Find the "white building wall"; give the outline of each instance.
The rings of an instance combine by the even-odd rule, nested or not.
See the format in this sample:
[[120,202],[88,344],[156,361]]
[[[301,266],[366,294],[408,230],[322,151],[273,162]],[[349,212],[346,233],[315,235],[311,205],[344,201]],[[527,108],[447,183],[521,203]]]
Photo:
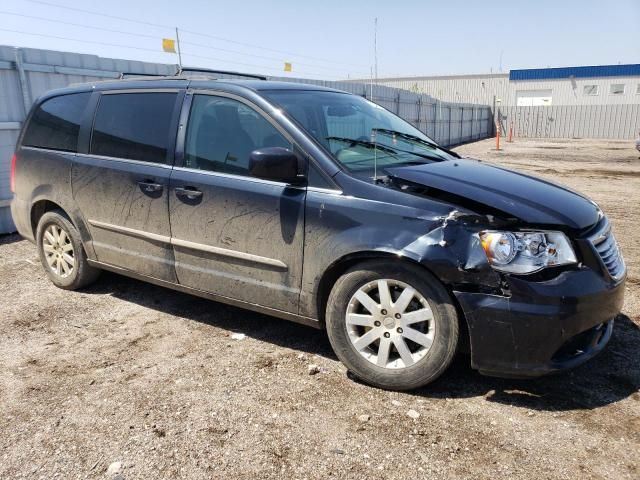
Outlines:
[[448,76],[438,77],[410,77],[394,79],[379,79],[378,83],[384,85],[430,95],[442,101],[456,101],[461,98],[460,102],[479,104],[492,105],[494,98],[502,99],[507,96],[509,87],[509,74],[488,74],[483,75]]
[[[427,94],[443,101],[475,103],[493,105],[494,95],[498,105],[509,106],[516,105],[517,92],[551,90],[551,105],[607,105],[640,104],[640,95],[638,91],[640,83],[640,76],[620,77],[609,77],[545,80],[510,81],[508,73],[480,75],[449,76],[441,77],[411,77],[378,79],[379,84]],[[625,84],[625,91],[623,95],[611,95],[610,90],[612,84]],[[589,85],[597,85],[598,95],[586,95],[583,88]]]

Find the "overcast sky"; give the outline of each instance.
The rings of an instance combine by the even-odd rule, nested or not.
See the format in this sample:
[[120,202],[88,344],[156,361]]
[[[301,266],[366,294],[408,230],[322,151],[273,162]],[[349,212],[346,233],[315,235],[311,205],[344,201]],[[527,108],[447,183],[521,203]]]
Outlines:
[[[97,54],[102,56],[171,63],[177,63],[176,55],[162,52],[161,37],[176,37],[171,26],[179,26],[185,65],[282,75],[284,61],[293,62],[293,76],[332,79],[368,76],[373,62],[374,17],[378,17],[378,71],[379,77],[498,72],[502,56],[502,70],[526,68],[627,63],[640,63],[640,0],[599,1],[595,0],[500,0],[408,0],[404,1],[358,0],[279,1],[275,0],[173,0],[111,0],[107,2],[88,2],[84,0],[1,0],[0,5],[0,44]],[[73,8],[112,16],[93,15]],[[127,18],[136,22],[122,20],[113,16]]]

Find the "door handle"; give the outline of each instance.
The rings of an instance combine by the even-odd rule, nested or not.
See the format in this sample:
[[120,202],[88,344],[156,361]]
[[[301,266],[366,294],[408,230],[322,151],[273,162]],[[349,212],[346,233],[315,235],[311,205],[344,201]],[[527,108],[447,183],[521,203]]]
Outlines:
[[148,193],[152,193],[157,192],[162,190],[163,186],[164,185],[156,183],[151,180],[145,180],[143,181],[139,181],[137,182],[143,192]]
[[194,187],[176,187],[175,192],[178,197],[185,197],[190,200],[193,200],[202,197],[202,192]]

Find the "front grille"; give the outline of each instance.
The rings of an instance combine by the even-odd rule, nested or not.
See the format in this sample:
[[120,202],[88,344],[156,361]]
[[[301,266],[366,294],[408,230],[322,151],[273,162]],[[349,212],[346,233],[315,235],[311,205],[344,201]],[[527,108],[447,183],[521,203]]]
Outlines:
[[621,279],[625,273],[626,267],[617,242],[613,233],[608,219],[605,217],[600,221],[601,225],[597,232],[589,238],[590,240],[611,277],[617,280]]

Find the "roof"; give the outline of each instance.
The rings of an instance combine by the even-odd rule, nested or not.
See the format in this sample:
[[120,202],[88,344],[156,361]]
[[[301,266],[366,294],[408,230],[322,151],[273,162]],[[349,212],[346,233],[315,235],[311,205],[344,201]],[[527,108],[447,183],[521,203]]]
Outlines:
[[97,81],[72,85],[61,89],[57,89],[46,93],[45,97],[52,96],[48,93],[56,95],[80,91],[95,90],[145,89],[179,88],[198,88],[202,89],[227,87],[234,88],[245,88],[256,92],[278,90],[319,91],[328,91],[344,93],[342,91],[318,85],[301,83],[247,79],[227,79],[187,78],[179,76],[150,76],[129,79]]
[[612,65],[590,66],[532,69],[510,70],[509,79],[514,81],[527,80],[561,79],[572,78],[610,77],[623,76],[640,76],[640,64],[628,64],[624,65]]

